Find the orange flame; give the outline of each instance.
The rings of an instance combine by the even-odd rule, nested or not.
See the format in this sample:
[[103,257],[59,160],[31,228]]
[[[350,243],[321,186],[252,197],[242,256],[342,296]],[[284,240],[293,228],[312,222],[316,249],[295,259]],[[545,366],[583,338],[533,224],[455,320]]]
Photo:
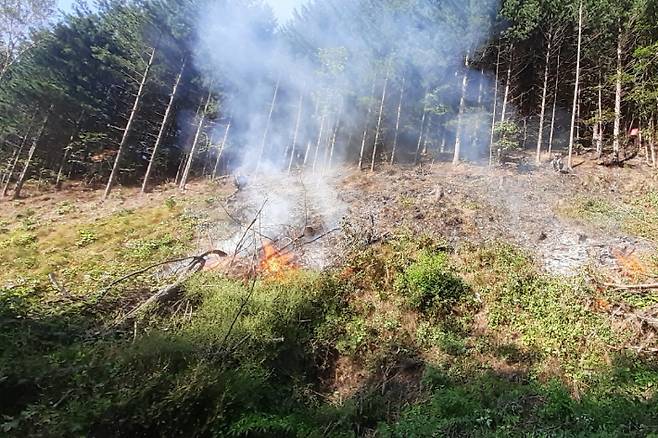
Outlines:
[[289,253],[284,253],[278,250],[275,246],[268,242],[263,247],[263,253],[259,267],[260,272],[271,277],[281,277],[283,274],[296,268],[294,257]]

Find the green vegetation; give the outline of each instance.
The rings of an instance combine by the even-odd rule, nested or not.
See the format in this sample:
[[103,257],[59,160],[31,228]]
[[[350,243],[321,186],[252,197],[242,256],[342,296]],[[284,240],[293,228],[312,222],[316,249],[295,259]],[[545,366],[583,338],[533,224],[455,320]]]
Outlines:
[[[380,245],[356,249],[340,267],[324,273],[293,272],[281,279],[247,282],[208,272],[193,277],[174,301],[124,327],[110,328],[114,315],[124,313],[146,297],[146,277],[120,286],[102,303],[87,299],[101,279],[152,260],[180,254],[185,247],[171,230],[190,230],[190,220],[174,202],[168,206],[119,212],[99,221],[66,228],[22,224],[2,237],[4,251],[19,262],[2,277],[0,355],[1,429],[6,436],[356,436],[376,432],[382,436],[466,435],[470,436],[567,435],[643,436],[658,432],[658,363],[625,350],[632,334],[590,305],[597,293],[580,279],[564,280],[538,274],[529,258],[508,245],[466,246],[454,250],[441,243],[402,236]],[[73,295],[65,298],[52,289],[44,275],[56,267]],[[48,252],[51,258],[30,258],[33,251]]]
[[573,205],[561,211],[565,216],[588,221],[604,227],[616,228],[633,235],[658,242],[658,195],[655,191],[650,191],[642,196],[612,201],[602,197],[596,198],[578,198]]

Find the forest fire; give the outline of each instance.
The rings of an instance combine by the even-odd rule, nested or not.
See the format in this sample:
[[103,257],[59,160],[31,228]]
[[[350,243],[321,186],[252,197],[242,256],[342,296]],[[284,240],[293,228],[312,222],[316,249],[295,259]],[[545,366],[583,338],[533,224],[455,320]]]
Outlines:
[[259,272],[268,277],[279,278],[287,272],[298,269],[292,254],[280,251],[271,243],[268,242],[263,245],[261,260],[259,266]]

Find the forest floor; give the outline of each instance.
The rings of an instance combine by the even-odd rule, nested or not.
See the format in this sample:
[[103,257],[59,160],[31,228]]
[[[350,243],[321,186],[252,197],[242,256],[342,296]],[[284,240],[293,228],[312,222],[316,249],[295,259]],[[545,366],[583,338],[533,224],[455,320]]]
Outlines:
[[[616,290],[605,283],[653,283],[658,276],[658,186],[651,170],[642,168],[603,168],[586,161],[572,174],[559,174],[546,167],[510,164],[497,168],[439,163],[421,168],[386,166],[371,174],[348,168],[318,177],[281,176],[241,177],[239,191],[233,179],[192,182],[185,194],[168,185],[146,196],[131,188],[118,188],[109,201],[100,203],[100,192],[71,183],[62,192],[42,193],[28,185],[25,199],[2,202],[0,213],[0,393],[0,429],[11,435],[166,436],[373,435],[391,436],[557,434],[645,435],[658,432],[655,414],[658,401],[658,294],[651,290]],[[108,289],[113,280],[154,263],[220,249],[231,254],[239,241],[257,249],[269,238],[295,260],[284,275],[263,278],[250,286],[236,273],[210,269],[191,278],[177,297],[156,309],[130,319],[126,316],[170,280],[166,268],[142,273]],[[249,249],[237,254],[246,260]]]

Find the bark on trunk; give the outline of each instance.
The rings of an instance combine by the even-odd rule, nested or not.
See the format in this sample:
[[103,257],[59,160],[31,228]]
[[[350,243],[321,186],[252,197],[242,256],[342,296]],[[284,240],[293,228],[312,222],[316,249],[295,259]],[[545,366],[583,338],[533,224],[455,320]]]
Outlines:
[[371,172],[374,172],[379,140],[381,132],[381,126],[382,122],[386,96],[389,78],[389,72],[387,71],[385,79],[384,84],[380,106],[379,114],[376,129],[370,168]]
[[15,187],[13,193],[12,199],[18,199],[23,186],[27,178],[30,164],[37,147],[38,143],[42,136],[46,127],[50,114],[52,107],[51,108],[46,115],[37,134],[34,138],[25,161],[23,169],[18,179]]
[[365,146],[367,138],[369,124],[370,118],[372,111],[372,101],[374,98],[376,83],[376,78],[373,82],[370,98],[370,102],[368,102],[368,108],[365,121],[360,153],[359,158],[359,170],[363,170],[363,163],[365,150]]
[[227,142],[230,129],[232,121],[233,120],[229,119],[225,131],[224,136],[220,145],[215,163],[213,170],[212,177],[213,181],[217,178],[220,162]]
[[616,85],[615,98],[614,123],[614,128],[613,151],[615,160],[618,160],[620,156],[620,145],[621,141],[620,137],[621,123],[621,110],[622,88],[622,32],[620,26],[618,30],[617,55],[617,60],[616,77],[615,81]]
[[573,159],[574,135],[575,131],[577,111],[579,91],[581,54],[582,36],[583,12],[583,1],[581,0],[579,7],[578,37],[577,50],[576,76],[575,80],[573,100],[571,125],[570,130],[569,142],[568,161],[567,165],[568,169],[572,169]]
[[460,100],[458,117],[457,124],[457,129],[454,150],[453,165],[457,165],[460,161],[461,145],[462,126],[465,110],[465,104],[466,94],[468,83],[469,55],[468,52],[465,58],[465,70],[463,75]]
[[541,150],[543,142],[544,126],[544,121],[546,110],[547,93],[549,74],[549,67],[552,44],[552,36],[549,34],[545,63],[544,77],[542,99],[540,113],[538,136],[537,143],[536,160],[537,164],[541,164]]
[[301,91],[299,100],[298,111],[292,141],[290,156],[288,170],[289,175],[291,172],[296,150],[296,146],[298,138],[299,131],[301,123],[303,108],[304,93]]
[[189,155],[183,172],[181,178],[179,185],[179,190],[185,190],[191,169],[193,163],[196,150],[200,136],[201,135],[211,99],[212,92],[209,92],[204,106],[199,117],[199,121],[195,135]]
[[121,159],[127,143],[142,96],[148,76],[154,60],[156,52],[155,47],[152,51],[148,62],[140,83],[138,91],[125,128],[123,134],[110,176],[108,180],[106,188],[103,195],[103,201],[108,198],[119,173]]
[[170,97],[160,128],[152,153],[144,178],[141,190],[141,193],[146,193],[148,189],[148,183],[156,161],[157,153],[164,137],[173,105],[181,79],[185,69],[186,61],[183,60],[178,74],[175,80],[173,88]]
[[324,128],[326,119],[326,115],[324,113],[321,117],[321,119],[318,137],[312,166],[312,171],[315,172],[320,148],[320,144],[321,145],[324,132]]
[[405,78],[403,75],[400,90],[400,95],[398,107],[397,112],[395,132],[394,139],[391,156],[390,164],[393,165],[395,160],[395,156],[398,144],[400,124],[401,118],[401,113],[404,95],[405,87]]
[[423,101],[423,113],[421,119],[421,123],[420,127],[418,140],[417,147],[415,155],[414,165],[418,165],[419,163],[424,131],[427,112]]
[[275,88],[272,101],[267,119],[262,141],[260,149],[256,166],[256,171],[258,171],[260,167],[263,157],[271,123],[272,118],[278,94],[280,83],[280,79],[278,79]]
[[553,143],[555,131],[556,113],[559,88],[560,59],[560,54],[558,53],[557,61],[556,78],[554,92],[554,98],[552,112],[550,133],[549,137],[548,152],[549,158],[552,153]]
[[505,88],[502,108],[501,113],[501,124],[505,123],[506,117],[507,107],[509,99],[510,89],[511,84],[513,53],[513,45],[511,45],[509,50],[510,54],[510,58],[507,73],[506,84]]
[[494,91],[494,97],[492,115],[492,119],[490,136],[489,155],[489,166],[493,166],[493,151],[494,143],[495,129],[497,114],[497,108],[498,92],[499,84],[500,62],[500,46],[498,46],[495,80]]
[[598,114],[596,126],[597,126],[596,151],[596,155],[597,159],[602,157],[603,151],[603,126],[602,95],[602,85],[601,80],[599,77],[598,94]]
[[332,166],[334,154],[335,146],[337,141],[338,135],[340,129],[341,123],[344,107],[343,101],[341,101],[340,107],[337,118],[331,142],[327,167],[330,169]]
[[7,196],[13,175],[15,171],[21,156],[23,150],[29,139],[30,135],[33,125],[36,114],[31,118],[25,135],[21,141],[21,143],[12,161],[7,173],[6,179],[3,186],[2,197]]
[[650,120],[651,125],[649,128],[650,135],[651,135],[650,139],[650,143],[649,147],[651,151],[651,167],[656,167],[656,122],[654,116],[651,116],[651,122]]

